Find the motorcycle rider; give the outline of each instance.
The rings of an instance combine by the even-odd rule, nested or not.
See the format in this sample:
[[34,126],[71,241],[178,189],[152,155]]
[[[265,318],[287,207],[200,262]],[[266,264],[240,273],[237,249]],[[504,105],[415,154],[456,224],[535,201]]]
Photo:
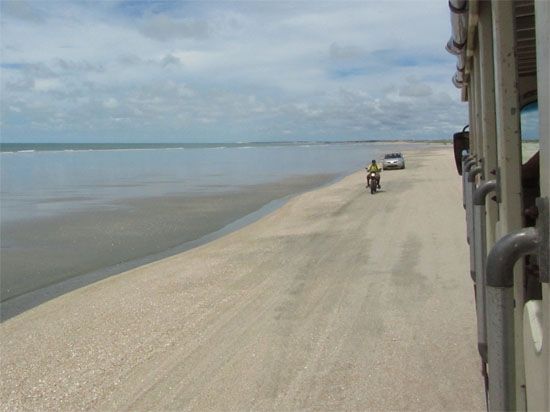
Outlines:
[[379,165],[377,164],[375,159],[373,159],[370,165],[366,168],[367,170],[367,187],[369,187],[370,175],[373,171],[376,175],[377,186],[379,190],[381,188],[380,183],[380,173],[381,169]]

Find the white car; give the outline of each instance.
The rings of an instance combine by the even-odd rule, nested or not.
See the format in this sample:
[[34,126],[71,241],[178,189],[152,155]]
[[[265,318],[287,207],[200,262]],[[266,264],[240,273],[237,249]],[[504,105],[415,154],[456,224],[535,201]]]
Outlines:
[[383,170],[394,169],[405,169],[405,160],[402,154],[400,153],[388,153],[387,155],[386,153],[382,162],[382,166]]

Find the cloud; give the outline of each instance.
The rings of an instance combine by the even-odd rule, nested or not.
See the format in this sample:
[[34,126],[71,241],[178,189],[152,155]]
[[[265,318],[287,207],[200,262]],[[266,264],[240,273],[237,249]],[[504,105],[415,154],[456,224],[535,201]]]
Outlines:
[[209,33],[209,28],[206,22],[193,19],[177,19],[164,15],[154,15],[143,23],[140,29],[141,32],[146,36],[156,40],[163,41],[182,38],[205,39]]
[[48,92],[58,90],[62,85],[61,81],[59,79],[51,78],[47,78],[45,79],[36,79],[34,82],[34,90],[40,92]]
[[0,4],[0,9],[2,13],[7,17],[13,17],[20,20],[33,23],[43,23],[45,20],[44,14],[34,6],[37,2],[30,2],[22,0],[3,0]]
[[172,65],[180,65],[181,63],[180,59],[171,54],[168,54],[162,58],[161,60],[161,64],[164,68],[165,67]]
[[431,87],[428,84],[422,83],[412,76],[407,79],[407,84],[401,86],[399,90],[399,95],[406,97],[426,97],[432,95],[433,92]]
[[466,108],[450,81],[456,62],[442,49],[449,33],[447,6],[436,0],[425,1],[424,8],[411,1],[387,2],[324,2],[313,5],[308,2],[87,2],[49,3],[48,17],[35,24],[12,13],[3,13],[0,91],[7,104],[1,105],[2,135],[15,139],[21,136],[80,138],[95,139],[105,136],[128,139],[185,138],[213,140],[338,139],[445,136],[466,123]]
[[119,105],[117,99],[111,97],[103,101],[103,107],[107,108],[108,109],[113,109],[118,107]]
[[102,72],[106,69],[100,64],[94,64],[90,62],[84,60],[78,61],[74,61],[60,58],[55,60],[54,64],[60,71],[67,72]]
[[329,48],[329,55],[331,59],[336,60],[345,60],[356,59],[361,57],[365,57],[365,51],[359,47],[353,46],[342,46],[336,43],[332,43]]

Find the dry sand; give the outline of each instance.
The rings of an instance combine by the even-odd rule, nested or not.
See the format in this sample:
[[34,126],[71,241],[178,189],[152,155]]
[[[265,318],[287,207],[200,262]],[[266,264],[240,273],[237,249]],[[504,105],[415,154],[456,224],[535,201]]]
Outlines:
[[365,190],[364,172],[358,172],[333,185],[300,195],[258,222],[201,247],[118,275],[62,296],[2,323],[1,327],[1,409],[68,410],[83,409],[114,410],[484,410],[476,342],[473,289],[469,274],[460,186],[450,147],[426,152],[407,152],[407,170],[382,173],[383,191],[373,196]]

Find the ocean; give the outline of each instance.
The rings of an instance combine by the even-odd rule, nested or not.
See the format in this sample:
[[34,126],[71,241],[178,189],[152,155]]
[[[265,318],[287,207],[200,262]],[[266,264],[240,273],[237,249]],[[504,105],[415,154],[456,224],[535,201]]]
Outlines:
[[388,151],[404,151],[413,144],[348,142],[344,143],[309,142],[286,143],[87,144],[0,144],[0,317],[5,319],[60,294],[130,268],[186,250],[249,223],[279,206],[291,196],[329,183],[363,167],[371,160]]

